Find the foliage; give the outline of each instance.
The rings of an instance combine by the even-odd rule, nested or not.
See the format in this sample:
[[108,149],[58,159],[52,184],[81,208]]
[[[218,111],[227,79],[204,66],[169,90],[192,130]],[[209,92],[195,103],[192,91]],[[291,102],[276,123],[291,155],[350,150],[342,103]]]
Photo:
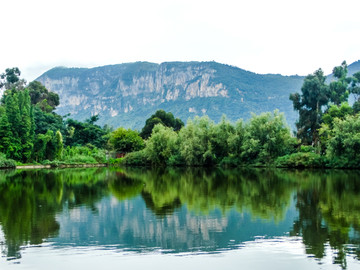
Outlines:
[[144,150],[132,155],[124,157],[127,165],[135,164],[136,165],[150,163],[154,165],[186,166],[213,166],[219,164],[226,166],[232,166],[246,164],[253,164],[264,165],[272,163],[277,157],[283,155],[293,152],[297,143],[295,139],[290,136],[290,130],[286,125],[283,115],[275,111],[273,114],[269,113],[258,116],[254,115],[248,124],[244,125],[242,121],[238,121],[235,125],[230,123],[224,116],[217,125],[207,117],[196,117],[188,122],[186,126],[177,133],[172,129],[159,124],[155,126],[150,137],[146,142]]
[[64,148],[62,135],[60,131],[57,131],[55,135],[54,141],[55,151],[55,159],[61,159],[63,154],[63,148]]
[[33,157],[35,161],[39,161],[53,159],[55,158],[55,150],[54,137],[54,133],[52,130],[48,130],[45,134],[37,134],[36,138],[35,139],[33,153]]
[[4,154],[0,152],[0,168],[12,168],[16,167],[16,165],[15,161],[11,159],[7,159],[5,154]]
[[49,130],[53,130],[51,131],[56,132],[58,130],[60,130],[62,134],[65,134],[66,132],[65,126],[63,122],[63,118],[59,115],[53,112],[49,113],[42,111],[39,107],[35,106],[34,109],[35,132],[35,134],[44,134]]
[[230,157],[234,157],[238,161],[241,157],[243,149],[244,138],[245,132],[245,125],[243,121],[242,120],[238,120],[235,125],[234,128],[233,132],[228,136],[228,141],[227,139],[229,149],[228,151]]
[[294,146],[296,143],[290,134],[290,130],[286,125],[283,114],[280,114],[277,110],[272,113],[264,113],[258,116],[254,115],[250,121],[245,127],[244,140],[241,156],[245,163],[254,163],[267,164],[272,162],[278,157],[289,153],[293,151]]
[[66,135],[66,139],[65,141],[67,146],[76,146],[89,144],[93,145],[98,148],[105,148],[108,140],[107,134],[108,135],[107,131],[106,131],[99,126],[93,123],[99,118],[93,117],[84,122],[80,122],[69,118],[66,122],[67,130]]
[[124,162],[124,158],[117,158],[113,159],[115,158],[111,158],[108,160],[108,164],[111,166],[118,166],[123,164]]
[[351,94],[353,94],[355,102],[354,101],[353,108],[355,113],[356,113],[360,112],[360,71],[357,72],[353,74],[353,75],[350,79],[350,85],[349,90]]
[[322,70],[319,69],[313,73],[307,76],[304,80],[303,85],[301,89],[301,94],[297,93],[290,95],[290,99],[293,103],[294,109],[299,112],[299,119],[296,124],[297,130],[297,136],[303,144],[317,144],[319,139],[318,133],[318,129],[320,128],[322,113],[322,107],[328,104],[329,98],[329,89],[325,82],[326,78]]
[[124,159],[124,164],[128,166],[143,166],[150,165],[150,163],[144,150],[140,150],[142,151],[138,151],[127,154]]
[[323,124],[327,125],[331,128],[333,127],[333,123],[335,118],[344,119],[347,115],[351,115],[353,114],[353,110],[351,106],[346,102],[344,102],[340,104],[342,105],[334,105],[336,104],[331,105],[324,115],[322,116]]
[[106,154],[105,150],[96,148],[97,147],[79,146],[74,146],[72,147],[68,146],[64,149],[63,153],[63,157],[62,160],[66,163],[72,164],[87,163],[106,163],[107,161]]
[[58,94],[54,93],[55,92],[48,91],[48,89],[39,82],[37,81],[32,81],[27,87],[29,90],[29,92],[31,100],[31,104],[35,105],[43,111],[48,113],[54,110],[59,104],[59,98]]
[[179,136],[180,143],[179,144],[180,148],[179,150],[181,155],[185,161],[185,165],[192,166],[213,165],[215,162],[215,156],[212,150],[212,146],[211,141],[212,136],[214,127],[214,123],[206,116],[200,118],[196,116],[193,120],[189,120],[186,126],[180,131]]
[[352,107],[346,102],[345,102],[340,105],[342,106],[335,105],[331,105],[329,109],[327,111],[322,117],[323,121],[319,130],[320,139],[321,145],[321,154],[325,154],[328,141],[334,134],[333,135],[334,120],[336,119],[340,119],[344,120],[346,116],[351,115],[352,115],[354,111]]
[[337,161],[339,167],[360,167],[360,115],[348,115],[344,119],[336,118],[334,119],[333,128],[330,133],[330,137],[327,141],[327,155]]
[[175,118],[173,114],[170,112],[167,113],[163,110],[157,110],[151,117],[147,119],[145,125],[142,130],[140,134],[141,137],[145,139],[149,138],[151,134],[153,129],[157,124],[161,124],[167,127],[173,128],[174,131],[179,131],[184,125],[184,124],[181,119],[177,118]]
[[177,150],[177,145],[178,135],[172,128],[166,127],[161,124],[158,124],[153,128],[151,136],[146,142],[146,147],[144,150],[145,155],[146,155],[148,160],[154,165],[166,165],[171,156],[175,155]]
[[110,134],[109,144],[111,145],[111,146],[116,152],[127,153],[135,151],[138,151],[144,148],[144,142],[142,138],[140,137],[138,132],[130,129],[127,130],[123,128],[118,128]]
[[347,78],[347,71],[348,73],[346,61],[343,61],[341,65],[341,66],[334,67],[333,72],[334,77],[337,78],[337,81],[332,81],[329,85],[329,99],[332,103],[336,105],[340,105],[342,103],[347,101],[349,95],[348,86],[351,80],[350,78]]
[[14,90],[20,90],[24,89],[26,83],[25,80],[19,78],[21,73],[19,69],[20,68],[15,67],[13,68],[7,68],[4,73],[0,74],[0,89],[4,87],[6,91],[11,89]]
[[31,159],[35,129],[34,116],[30,101],[29,93],[26,88],[24,91],[7,90],[4,94],[3,102],[4,102],[3,108],[1,109],[2,113],[0,116],[0,148],[8,156],[6,157],[25,162]]
[[275,160],[275,166],[277,167],[298,168],[323,168],[327,165],[327,161],[326,158],[320,155],[313,152],[299,152],[295,153],[292,153],[292,154],[279,157]]

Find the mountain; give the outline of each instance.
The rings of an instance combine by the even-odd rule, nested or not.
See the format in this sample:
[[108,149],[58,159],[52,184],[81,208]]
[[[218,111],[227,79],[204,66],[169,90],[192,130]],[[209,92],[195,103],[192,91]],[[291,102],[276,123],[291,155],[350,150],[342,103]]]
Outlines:
[[262,112],[278,109],[285,113],[288,123],[293,125],[297,117],[297,113],[293,111],[292,104],[289,100],[289,94],[300,90],[304,77],[298,76],[284,76],[277,74],[258,74],[235,67],[214,62],[169,62],[158,64],[146,62],[138,62],[92,68],[71,68],[59,67],[51,69],[36,79],[46,86],[50,90],[60,94],[60,104],[56,112],[62,115],[70,113],[73,119],[84,120],[95,114],[100,114],[99,125],[108,124],[116,128],[120,126],[131,128],[141,129],[146,119],[158,109],[169,111],[186,122],[189,117],[205,115],[218,122],[224,113],[232,122],[241,118],[245,120],[251,117],[251,112],[258,114]]

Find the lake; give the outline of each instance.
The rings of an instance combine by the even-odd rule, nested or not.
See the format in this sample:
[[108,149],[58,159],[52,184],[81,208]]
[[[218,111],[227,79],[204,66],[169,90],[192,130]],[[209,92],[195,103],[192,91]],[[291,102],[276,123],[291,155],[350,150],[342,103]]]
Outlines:
[[77,169],[0,171],[0,244],[1,254],[0,269],[165,269],[293,269],[360,269],[360,171],[313,170],[296,171],[275,169],[175,169],[155,169],[75,168]]

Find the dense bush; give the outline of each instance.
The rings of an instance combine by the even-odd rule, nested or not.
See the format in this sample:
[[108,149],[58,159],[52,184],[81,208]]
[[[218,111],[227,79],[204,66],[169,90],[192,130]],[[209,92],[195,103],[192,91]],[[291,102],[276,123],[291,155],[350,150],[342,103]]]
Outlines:
[[107,163],[111,166],[119,166],[123,164],[124,164],[124,158],[110,158]]
[[327,161],[326,157],[320,155],[312,152],[298,152],[289,155],[281,156],[283,157],[278,157],[275,162],[275,166],[280,167],[302,168],[321,168],[326,167],[328,162]]
[[327,148],[327,155],[332,161],[333,166],[340,167],[360,167],[360,115],[353,116],[349,115],[344,119],[336,118],[334,119],[333,128],[330,133],[331,134],[326,142]]
[[117,152],[123,153],[127,153],[142,150],[144,147],[144,142],[137,131],[134,131],[130,129],[127,130],[123,128],[119,128],[110,133],[109,143],[112,149],[113,149]]
[[7,159],[5,154],[4,154],[0,152],[0,168],[12,168],[16,167],[16,163],[15,161],[11,159]]
[[124,159],[124,164],[128,166],[143,166],[150,165],[149,161],[143,149],[142,151],[138,151],[127,154]]
[[130,154],[125,157],[125,164],[130,165],[137,165],[148,164],[164,166],[168,165],[173,166],[212,166],[220,164],[224,166],[255,165],[261,165],[272,164],[277,157],[294,152],[297,141],[291,137],[289,128],[286,125],[283,115],[276,111],[273,113],[262,114],[258,116],[254,115],[250,122],[244,125],[242,121],[232,124],[223,117],[220,123],[216,124],[206,116],[202,117],[196,117],[188,122],[178,133],[171,128],[159,124],[154,127],[143,151],[137,152]]
[[276,111],[273,113],[263,113],[260,115],[253,115],[249,123],[245,127],[244,142],[242,148],[242,153],[241,155],[242,159],[245,163],[266,164],[273,162],[278,157],[292,152],[296,143],[295,139],[291,137],[290,130],[287,126],[283,115]]
[[106,163],[107,161],[106,154],[105,150],[96,148],[96,147],[77,146],[71,147],[68,146],[64,151],[62,161],[66,163],[74,164],[79,163]]

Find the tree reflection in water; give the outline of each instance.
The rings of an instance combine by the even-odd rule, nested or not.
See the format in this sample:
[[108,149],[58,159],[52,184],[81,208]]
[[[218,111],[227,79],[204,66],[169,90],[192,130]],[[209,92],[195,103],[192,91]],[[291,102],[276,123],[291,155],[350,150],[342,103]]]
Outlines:
[[[91,169],[70,169],[58,170],[0,171],[0,224],[4,235],[3,252],[8,259],[21,258],[21,247],[25,245],[38,245],[50,238],[58,237],[61,227],[55,216],[66,210],[86,205],[96,216],[98,204],[104,197],[113,197],[122,202],[141,197],[147,207],[159,221],[176,214],[184,208],[195,215],[205,217],[214,211],[220,211],[222,218],[216,224],[218,233],[216,237],[230,237],[225,235],[225,230],[232,229],[226,220],[228,213],[235,209],[237,213],[250,213],[252,219],[277,224],[285,219],[287,212],[295,199],[298,216],[292,221],[293,227],[288,229],[290,236],[301,236],[306,248],[306,253],[320,260],[326,255],[326,247],[330,246],[334,253],[333,262],[345,269],[347,256],[352,256],[359,260],[360,252],[360,175],[358,171],[296,171],[257,169],[227,170],[218,169],[206,170],[198,168],[156,169],[119,169],[93,168]],[[221,246],[217,241],[228,243],[230,239],[209,239],[215,248]],[[233,235],[239,232],[235,231],[226,232]],[[208,239],[216,236],[209,233]]]

